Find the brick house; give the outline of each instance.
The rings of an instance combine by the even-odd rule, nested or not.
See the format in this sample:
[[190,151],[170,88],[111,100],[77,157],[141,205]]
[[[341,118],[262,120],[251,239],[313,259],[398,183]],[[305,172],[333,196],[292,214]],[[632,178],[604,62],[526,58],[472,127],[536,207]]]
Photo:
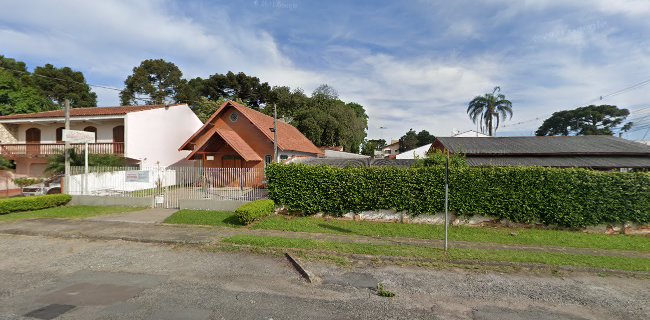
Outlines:
[[[273,160],[274,149],[273,136],[273,118],[262,113],[232,101],[227,101],[212,115],[208,121],[185,142],[179,149],[191,151],[186,160],[200,160],[204,168],[262,168]],[[285,122],[277,121],[278,149],[279,159],[283,160],[295,157],[315,157],[322,156],[323,152],[308,139],[296,128]]]
[[[170,106],[156,105],[80,108],[74,108],[70,110],[71,129],[95,132],[96,142],[89,144],[89,154],[111,154],[125,157],[130,165],[152,166],[156,165],[167,166],[183,161],[189,152],[177,150],[176,146],[201,126],[201,121],[186,104]],[[62,130],[64,129],[64,110],[55,110],[28,114],[19,114],[0,116],[0,150],[3,158],[14,161],[17,175],[42,176],[49,157],[63,152]],[[71,146],[81,153],[83,149],[83,144],[75,144]]]

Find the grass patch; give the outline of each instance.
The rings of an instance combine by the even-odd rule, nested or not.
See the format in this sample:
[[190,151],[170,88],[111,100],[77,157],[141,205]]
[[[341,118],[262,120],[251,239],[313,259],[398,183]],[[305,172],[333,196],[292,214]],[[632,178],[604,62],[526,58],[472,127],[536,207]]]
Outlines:
[[166,219],[163,223],[176,224],[183,224],[202,225],[215,226],[238,227],[244,226],[239,221],[233,212],[225,211],[215,211],[193,210],[180,210],[175,213]]
[[[585,248],[625,250],[646,252],[650,252],[650,237],[637,235],[617,235],[589,234],[581,232],[552,230],[498,227],[484,227],[450,226],[449,237],[451,241],[461,241],[491,243],[514,245],[549,246]],[[355,235],[375,237],[400,237],[435,240],[442,240],[444,236],[444,226],[440,225],[389,223],[379,222],[342,220],[327,220],[317,217],[293,217],[275,216],[261,221],[251,228],[258,229],[264,229],[297,232],[325,233]],[[515,236],[510,234],[516,232]]]
[[650,271],[650,259],[638,258],[629,258],[583,255],[576,255],[561,253],[551,253],[504,250],[452,249],[447,255],[441,249],[409,245],[384,245],[340,242],[260,236],[237,235],[223,240],[225,243],[251,246],[259,248],[284,248],[325,251],[347,254],[357,254],[383,256],[406,257],[422,258],[446,262],[451,262],[459,260],[465,260],[483,262],[537,263],[552,266],[566,266],[634,271]]
[[62,206],[39,210],[18,212],[0,215],[0,222],[8,221],[12,221],[24,219],[51,218],[62,218],[77,219],[101,215],[120,213],[143,210],[143,208],[112,206]]

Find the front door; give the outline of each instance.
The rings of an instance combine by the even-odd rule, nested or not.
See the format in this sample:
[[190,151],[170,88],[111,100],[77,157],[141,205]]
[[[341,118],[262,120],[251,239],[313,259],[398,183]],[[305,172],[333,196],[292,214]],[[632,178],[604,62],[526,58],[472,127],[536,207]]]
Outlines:
[[36,155],[40,154],[40,149],[41,133],[40,129],[36,128],[31,128],[27,130],[26,131],[26,153],[29,155]]
[[113,153],[116,154],[124,154],[124,126],[120,125],[113,128]]

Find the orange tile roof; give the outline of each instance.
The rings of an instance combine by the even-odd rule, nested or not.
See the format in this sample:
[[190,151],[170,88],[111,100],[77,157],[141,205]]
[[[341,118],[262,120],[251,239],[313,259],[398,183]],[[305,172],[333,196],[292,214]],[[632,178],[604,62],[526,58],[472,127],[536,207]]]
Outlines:
[[[124,115],[128,113],[164,108],[167,105],[137,105],[135,106],[100,107],[82,108],[70,108],[70,117],[97,116]],[[26,114],[17,114],[0,116],[0,120],[26,119],[43,118],[55,118],[64,117],[64,110],[57,110]]]
[[[208,121],[181,146],[178,150],[186,150],[191,149],[187,146],[192,142],[201,134],[205,133],[205,130],[212,126],[212,123],[228,105],[232,106],[248,119],[271,141],[273,141],[273,132],[268,128],[273,128],[273,118],[262,113],[232,101],[227,101],[212,115]],[[297,129],[291,125],[281,121],[277,121],[278,131],[278,149],[285,151],[295,151],[322,155],[323,151],[318,148]]]
[[234,149],[245,161],[263,161],[256,152],[235,132],[231,130],[215,129],[216,133],[220,135],[228,145]]

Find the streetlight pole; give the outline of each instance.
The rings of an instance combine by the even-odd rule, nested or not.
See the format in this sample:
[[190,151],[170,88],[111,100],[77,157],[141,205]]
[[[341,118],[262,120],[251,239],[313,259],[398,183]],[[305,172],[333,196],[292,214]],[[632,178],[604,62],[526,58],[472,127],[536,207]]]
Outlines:
[[[69,194],[70,168],[70,156],[69,152],[70,146],[70,142],[65,138],[64,151],[65,166],[64,173],[64,193]],[[70,103],[68,99],[65,99],[64,102],[65,130],[70,130]]]

